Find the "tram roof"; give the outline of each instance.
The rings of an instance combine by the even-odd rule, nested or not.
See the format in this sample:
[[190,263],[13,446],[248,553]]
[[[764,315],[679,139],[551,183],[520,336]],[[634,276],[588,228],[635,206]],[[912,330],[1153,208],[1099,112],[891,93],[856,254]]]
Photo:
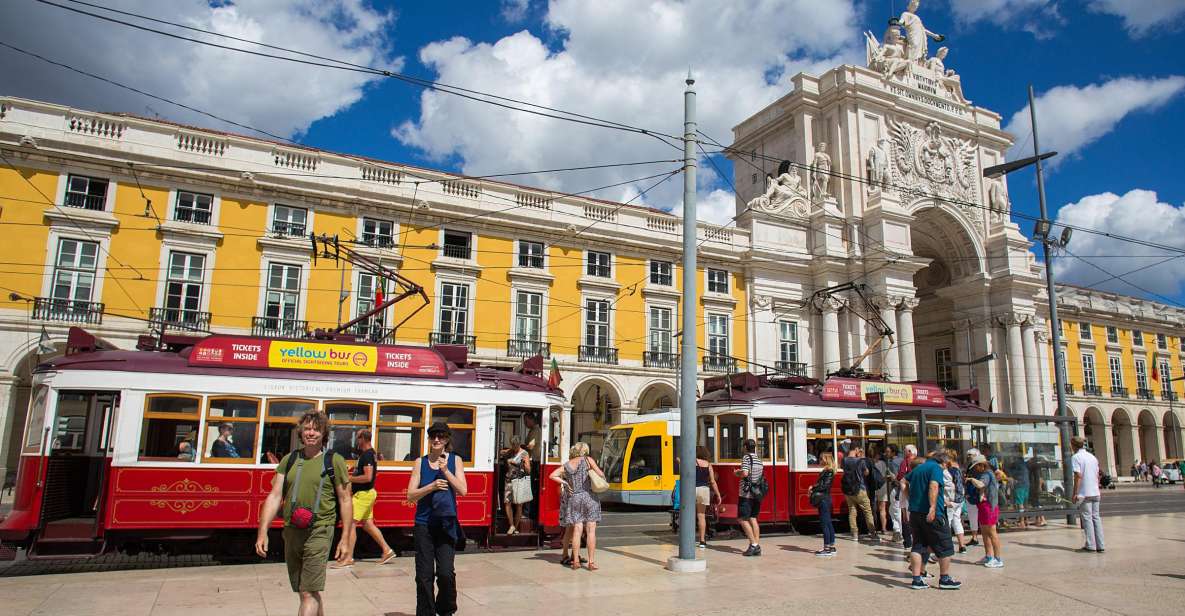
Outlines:
[[[178,350],[124,350],[98,345],[45,361],[37,367],[36,372],[84,370],[91,371],[113,371],[131,373],[203,375],[231,377],[302,380],[398,383],[417,382],[427,385],[479,385],[500,389],[541,392],[563,395],[559,389],[550,389],[546,380],[537,375],[496,368],[469,365],[459,366],[431,347],[353,344],[330,342],[334,346],[361,350],[377,349],[373,361],[385,351],[412,352],[439,361],[443,369],[438,376],[419,376],[408,374],[295,369],[279,367],[266,367],[266,362],[256,362],[254,366],[204,364],[192,355],[206,341],[230,340],[249,341],[276,341],[271,339],[212,335],[192,346],[186,346]],[[311,344],[324,344],[320,341],[306,341]]]
[[[901,400],[886,400],[887,414],[900,413],[915,414],[924,409],[927,414],[936,417],[943,413],[962,413],[970,417],[997,415],[963,398],[946,395],[937,386],[917,383],[900,383],[832,377],[826,383],[803,377],[784,377],[743,373],[726,377],[733,383],[731,387],[712,386],[699,400],[697,407],[707,410],[734,405],[777,405],[852,408],[870,408],[868,403],[859,399],[834,395],[837,385],[857,386],[857,395],[862,395],[860,386],[871,388],[892,387],[910,391],[925,392],[925,402],[919,399]],[[881,413],[878,409],[875,414],[878,419]]]
[[879,411],[872,411],[860,415],[860,419],[881,420],[896,420],[917,421],[923,418],[927,421],[950,421],[987,422],[995,424],[1014,424],[1074,422],[1076,418],[1045,415],[995,413],[984,411],[952,410],[935,408],[929,409],[891,410],[883,414]]

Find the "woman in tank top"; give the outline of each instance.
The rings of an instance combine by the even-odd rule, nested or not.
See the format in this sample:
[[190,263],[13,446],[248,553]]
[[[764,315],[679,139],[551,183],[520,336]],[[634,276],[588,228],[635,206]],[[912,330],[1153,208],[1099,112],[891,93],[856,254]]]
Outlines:
[[715,473],[708,459],[710,455],[706,447],[701,445],[696,447],[696,508],[698,543],[698,548],[706,548],[707,508],[711,505],[714,496],[716,501],[720,501],[720,494],[716,479]]
[[417,506],[413,536],[416,551],[417,616],[450,615],[457,611],[454,560],[456,547],[462,540],[462,530],[457,519],[456,495],[464,496],[468,491],[461,457],[449,451],[451,431],[446,424],[437,421],[428,429],[429,451],[413,468],[406,499]]

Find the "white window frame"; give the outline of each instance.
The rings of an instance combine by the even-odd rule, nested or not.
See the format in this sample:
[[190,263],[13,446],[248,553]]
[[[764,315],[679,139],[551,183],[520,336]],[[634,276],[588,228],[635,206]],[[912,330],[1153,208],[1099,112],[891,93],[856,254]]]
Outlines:
[[1079,322],[1079,340],[1086,341],[1092,341],[1093,337],[1090,324],[1086,322]]
[[[660,259],[650,259],[648,267],[648,284],[665,287],[675,287],[675,274],[676,270],[674,262]],[[670,279],[668,283],[654,282],[655,273],[654,269],[656,265],[663,265],[667,266],[666,276]]]
[[[443,258],[451,259],[455,261],[476,262],[478,251],[478,234],[474,231],[470,229],[451,226],[442,226],[439,230],[439,242],[440,250],[438,255]],[[467,234],[469,237],[469,254],[467,258],[462,258],[446,255],[445,250],[445,239],[446,233],[461,234]]]
[[[71,237],[61,237],[57,243],[57,247],[54,251],[50,265],[51,275],[51,282],[49,290],[44,296],[52,300],[76,302],[97,302],[96,296],[97,284],[99,273],[99,264],[102,259],[102,246],[98,241]],[[56,288],[59,269],[59,260],[63,244],[67,242],[75,242],[80,249],[83,245],[94,245],[95,249],[93,267],[88,270],[81,267],[68,267],[63,269],[76,273],[72,276],[71,297],[65,298],[55,298],[52,293]],[[88,297],[84,299],[76,298],[78,273],[89,273],[91,278],[89,286]],[[78,263],[82,251],[77,249],[74,261]]]
[[[168,220],[184,224],[199,225],[203,227],[217,227],[219,223],[219,217],[221,198],[218,193],[211,191],[206,191],[188,187],[172,188],[169,193],[169,207]],[[182,221],[178,216],[178,210],[182,193],[210,197],[209,222]]]
[[1132,339],[1132,347],[1144,348],[1144,340],[1143,331],[1138,329],[1131,329]]
[[[615,256],[612,252],[595,250],[585,250],[583,255],[582,272],[582,276],[591,278],[607,280],[614,280],[615,270]],[[603,255],[607,256],[607,266],[609,270],[607,276],[603,276],[589,272],[590,265],[589,260],[592,254]],[[599,258],[596,267],[599,269],[602,265]]]
[[[114,209],[116,194],[119,183],[113,178],[100,176],[92,170],[80,169],[68,169],[60,172],[56,196],[55,205],[72,210],[83,210],[91,212],[103,212],[112,213]],[[84,208],[76,208],[65,204],[66,193],[68,192],[69,179],[71,175],[97,179],[104,179],[109,183],[103,210],[88,210]]]
[[[177,248],[168,249],[163,276],[163,293],[158,304],[161,309],[177,310],[182,313],[189,312],[208,312],[207,308],[209,299],[208,280],[212,271],[208,266],[210,255],[202,251],[194,251]],[[178,255],[184,255],[188,257],[197,257],[202,259],[201,278],[196,283],[192,280],[182,279],[175,280],[171,277],[173,258]],[[184,302],[178,308],[169,308],[167,304],[169,296],[169,286],[174,282],[187,286],[196,285],[198,289],[199,300],[195,309],[184,308]],[[180,319],[185,323],[185,319]]]
[[953,364],[953,350],[949,347],[935,348],[935,366],[936,382],[945,389],[953,389],[957,388],[957,376]]
[[1105,325],[1106,331],[1106,336],[1108,344],[1119,344],[1119,337],[1118,326]]
[[[536,271],[546,271],[548,268],[548,261],[547,257],[548,249],[546,242],[537,240],[525,239],[519,238],[515,243],[515,250],[513,267],[515,268]],[[524,254],[523,250],[526,244],[538,245],[540,249],[539,255],[529,254]],[[525,265],[521,262],[525,256],[530,263],[537,255],[539,266],[531,265]]]
[[[799,322],[789,319],[781,319],[776,322],[778,341],[778,361],[789,363],[801,363],[801,345],[799,333]],[[788,349],[792,349],[792,354],[787,353]],[[789,331],[792,335],[786,336]],[[793,359],[787,359],[792,355]]]
[[[722,296],[729,296],[732,288],[732,273],[725,269],[710,267],[704,267],[704,288],[706,293]],[[724,273],[724,282],[726,290],[722,292],[718,291],[712,289],[712,280],[711,275],[713,272]]]
[[[384,248],[393,249],[398,247],[397,245],[400,232],[399,224],[394,220],[375,216],[363,215],[358,218],[356,236],[363,246],[370,248],[379,249]],[[383,245],[376,243],[372,245],[364,243],[367,236],[366,225],[367,222],[373,222],[377,225],[385,224],[390,225],[391,228],[389,245]],[[378,238],[383,236],[376,234]]]
[[[258,316],[265,318],[274,318],[281,322],[286,320],[307,321],[305,316],[307,300],[306,295],[309,265],[305,263],[295,262],[283,259],[267,259],[263,271],[263,281],[261,310]],[[267,312],[268,302],[268,295],[272,288],[270,284],[271,273],[273,266],[279,266],[299,268],[299,288],[295,291],[297,304],[295,318],[287,319],[281,314],[275,317],[270,317]],[[281,289],[281,293],[292,293],[294,292]]]
[[1122,356],[1112,354],[1108,356],[1108,364],[1110,375],[1110,385],[1112,389],[1123,387],[1123,379]]
[[[547,298],[546,293],[540,290],[517,287],[512,289],[513,297],[513,313],[511,338],[517,340],[527,340],[537,342],[543,342],[547,340],[544,328],[546,323],[545,319]],[[524,296],[539,296],[538,315],[525,315],[519,313],[524,303],[522,300]],[[538,321],[536,338],[525,336],[520,327],[520,318],[533,319]],[[525,303],[529,307],[530,301]]]
[[1146,360],[1141,358],[1136,358],[1134,361],[1135,372],[1137,384],[1137,390],[1152,391],[1148,386],[1149,384]]
[[[602,296],[583,296],[581,303],[581,318],[580,343],[582,346],[599,348],[614,348],[614,318],[615,312],[612,300],[611,298]],[[604,324],[606,327],[606,344],[602,345],[598,344],[588,344],[589,340],[588,333],[589,322],[588,315],[590,301],[604,302],[606,306],[606,321]],[[597,324],[601,324],[598,320]]]
[[1095,364],[1094,355],[1089,353],[1083,353],[1081,357],[1082,362],[1083,382],[1084,388],[1090,388],[1099,389],[1098,380],[1097,369]]
[[[731,358],[732,356],[731,315],[727,313],[717,312],[707,312],[705,316],[705,355],[718,357]],[[724,342],[725,352],[722,354],[718,352],[714,352],[713,345],[713,338],[719,338],[724,337]],[[712,333],[712,327],[714,322],[723,323],[724,332],[723,335]]]
[[[307,238],[308,234],[313,228],[314,213],[313,209],[309,207],[296,205],[290,203],[277,202],[269,204],[268,210],[267,227],[267,233],[269,236],[287,238]],[[275,225],[278,208],[285,208],[293,210],[303,210],[305,213],[305,226],[304,231],[301,235],[283,234],[275,232]]]
[[1168,350],[1168,339],[1166,334],[1160,333],[1156,333],[1156,340],[1157,348],[1161,350]]
[[[354,283],[353,319],[357,318],[374,308],[375,304],[375,280],[380,278],[368,271],[355,270]],[[374,327],[385,328],[387,324],[387,318],[390,308],[371,316],[368,326]],[[364,277],[371,279],[369,289],[363,282]],[[367,303],[370,307],[363,310],[362,306],[363,302]]]
[[45,262],[47,266],[43,268],[41,297],[51,298],[54,285],[54,276],[60,243],[62,239],[75,241],[97,243],[99,248],[93,285],[91,302],[103,302],[103,288],[106,276],[106,260],[109,253],[110,235],[106,234],[91,232],[87,235],[83,235],[76,230],[72,232],[55,224],[50,228],[47,239]]
[[[676,354],[678,352],[674,337],[676,325],[677,311],[674,306],[661,304],[648,304],[645,313],[647,333],[646,342],[646,350],[651,352],[658,353]],[[654,319],[655,311],[667,311],[669,322],[666,329],[654,328]],[[656,335],[665,331],[666,348],[655,348]]]
[[474,313],[476,285],[474,281],[460,278],[445,277],[438,280],[436,288],[436,300],[437,309],[434,316],[435,322],[434,332],[444,333],[443,322],[443,312],[446,308],[458,311],[461,307],[454,306],[446,307],[444,301],[444,285],[462,286],[466,287],[466,295],[464,308],[465,314],[465,333],[460,333],[453,331],[447,332],[452,335],[475,336],[474,330]]
[[1160,367],[1159,382],[1162,395],[1171,391],[1171,365],[1169,359],[1163,359],[1159,361]]

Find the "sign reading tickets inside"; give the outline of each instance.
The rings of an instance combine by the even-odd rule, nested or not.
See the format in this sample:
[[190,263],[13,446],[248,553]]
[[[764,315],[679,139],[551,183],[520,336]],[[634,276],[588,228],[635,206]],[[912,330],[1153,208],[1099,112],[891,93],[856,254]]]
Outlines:
[[840,378],[830,378],[824,385],[821,396],[823,400],[835,401],[858,402],[865,401],[867,394],[873,392],[883,392],[885,404],[891,404],[934,407],[944,407],[946,403],[944,395],[940,387],[933,385],[882,382]]
[[191,350],[188,361],[190,366],[236,367],[358,373],[388,376],[443,377],[447,374],[445,361],[436,351],[427,348],[386,345],[363,345],[310,341],[276,340],[257,338],[226,336],[211,336],[197,343]]

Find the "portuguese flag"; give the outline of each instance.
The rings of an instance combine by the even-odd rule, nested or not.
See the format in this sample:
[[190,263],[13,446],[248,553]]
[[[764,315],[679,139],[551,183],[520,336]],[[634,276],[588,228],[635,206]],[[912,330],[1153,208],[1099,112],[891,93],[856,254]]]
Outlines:
[[548,381],[549,388],[557,388],[562,381],[562,379],[557,360],[553,357],[551,361],[551,366]]

